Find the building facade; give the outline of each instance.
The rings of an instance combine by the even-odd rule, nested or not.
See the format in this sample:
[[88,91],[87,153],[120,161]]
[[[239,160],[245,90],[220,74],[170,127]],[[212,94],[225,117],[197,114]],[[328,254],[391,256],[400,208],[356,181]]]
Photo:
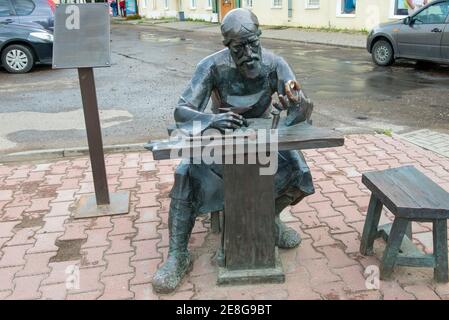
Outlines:
[[240,7],[240,0],[160,0],[139,0],[140,15],[149,18],[154,18],[173,17],[214,22],[218,22],[221,17],[219,13],[225,13],[234,8]]
[[174,17],[215,22],[220,21],[229,10],[239,7],[249,8],[258,16],[261,25],[282,26],[298,26],[303,27],[368,30],[379,23],[402,18],[407,15],[405,0],[138,0],[140,14],[148,18]]
[[379,23],[402,18],[407,15],[405,0],[243,0],[243,7],[250,8],[259,18],[261,25],[279,25],[321,28],[326,28],[368,30]]

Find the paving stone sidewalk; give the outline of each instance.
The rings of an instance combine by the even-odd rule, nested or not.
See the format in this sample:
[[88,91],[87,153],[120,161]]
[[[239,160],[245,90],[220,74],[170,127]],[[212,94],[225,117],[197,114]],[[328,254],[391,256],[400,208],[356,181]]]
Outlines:
[[412,143],[447,157],[449,157],[449,135],[442,133],[426,129],[422,129],[403,134],[402,133],[400,137]]
[[[262,38],[300,42],[314,44],[319,44],[358,48],[366,48],[366,43],[367,35],[360,32],[341,32],[312,29],[289,27],[262,26]],[[160,27],[168,28],[183,31],[195,31],[219,34],[221,34],[219,24],[201,22],[183,21],[169,21],[145,19],[138,22],[134,21],[123,21],[114,19],[115,23],[124,23],[138,25],[156,25]]]
[[[368,266],[378,266],[384,245],[383,241],[376,240],[374,257],[365,257],[357,253],[370,194],[361,183],[361,173],[412,164],[449,191],[449,159],[399,139],[378,135],[349,135],[344,147],[306,151],[305,155],[312,171],[317,192],[301,203],[284,211],[281,218],[302,235],[304,242],[296,249],[279,251],[286,275],[286,282],[281,284],[217,287],[217,268],[211,259],[218,245],[219,236],[211,233],[208,217],[198,219],[189,245],[195,257],[194,267],[176,293],[169,295],[158,295],[152,292],[151,279],[157,267],[166,258],[168,246],[168,231],[167,226],[169,199],[168,194],[173,182],[174,161],[154,161],[150,153],[107,154],[106,158],[110,190],[131,190],[131,211],[128,215],[79,220],[74,220],[71,215],[75,199],[93,191],[91,168],[86,157],[40,164],[0,165],[0,299],[441,299],[449,299],[449,284],[437,284],[433,282],[433,269],[399,267],[395,269],[393,281],[380,283],[380,290],[367,290],[364,272]],[[432,250],[431,224],[414,224],[414,242],[428,253]],[[392,220],[391,213],[384,211],[381,223]]]

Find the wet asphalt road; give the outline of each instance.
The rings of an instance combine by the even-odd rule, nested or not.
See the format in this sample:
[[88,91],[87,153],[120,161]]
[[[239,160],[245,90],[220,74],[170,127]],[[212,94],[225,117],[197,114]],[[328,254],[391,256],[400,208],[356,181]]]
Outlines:
[[[263,39],[263,46],[283,56],[293,67],[308,96],[315,102],[314,125],[352,129],[356,131],[366,129],[390,129],[398,133],[420,128],[427,128],[449,133],[449,66],[408,62],[398,62],[393,67],[383,68],[374,66],[369,55],[365,50],[301,44],[293,42]],[[172,123],[173,110],[197,63],[205,56],[222,48],[221,39],[214,34],[197,32],[184,32],[153,26],[112,25],[112,67],[95,70],[98,99],[102,120],[104,144],[137,143],[166,136],[166,126]],[[0,154],[16,151],[55,148],[87,146],[77,75],[76,70],[53,70],[47,66],[42,66],[25,75],[10,75],[0,68]]]

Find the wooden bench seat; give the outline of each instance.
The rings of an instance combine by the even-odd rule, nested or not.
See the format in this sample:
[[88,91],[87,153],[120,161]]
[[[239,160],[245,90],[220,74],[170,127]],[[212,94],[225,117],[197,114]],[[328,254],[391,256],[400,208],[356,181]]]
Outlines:
[[[373,255],[373,244],[376,237],[383,236],[388,242],[382,259],[381,272],[381,279],[385,279],[391,276],[393,269],[395,265],[402,265],[420,267],[434,267],[434,279],[439,282],[448,282],[448,257],[447,234],[447,220],[449,216],[449,193],[443,189],[413,166],[406,166],[377,172],[370,172],[363,174],[362,181],[372,193],[363,232],[360,250],[362,255]],[[433,222],[433,239],[434,251],[432,255],[420,253],[411,242],[412,231],[411,226],[411,221]],[[379,228],[378,226],[383,204],[396,216],[393,223]]]

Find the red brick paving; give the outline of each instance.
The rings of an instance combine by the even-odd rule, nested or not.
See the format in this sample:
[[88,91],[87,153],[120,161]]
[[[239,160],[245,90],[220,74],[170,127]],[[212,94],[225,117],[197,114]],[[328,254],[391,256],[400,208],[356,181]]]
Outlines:
[[[380,290],[368,290],[365,283],[364,268],[374,265],[378,267],[384,245],[383,241],[376,240],[374,257],[363,257],[358,252],[362,230],[370,194],[360,180],[362,172],[412,164],[449,191],[449,161],[445,158],[398,139],[377,135],[348,135],[344,147],[304,151],[313,174],[317,192],[301,203],[284,211],[281,217],[303,236],[303,243],[295,250],[279,250],[287,281],[279,284],[220,287],[216,286],[217,266],[211,261],[220,237],[211,233],[208,219],[200,218],[196,225],[189,245],[195,257],[194,269],[185,279],[176,293],[169,295],[156,295],[151,288],[151,277],[167,255],[168,237],[167,225],[169,202],[168,193],[173,182],[173,171],[178,161],[154,161],[150,153],[106,154],[108,180],[112,190],[122,189],[131,191],[131,211],[128,215],[91,219],[73,220],[72,211],[76,199],[84,194],[93,192],[91,168],[87,157],[32,165],[0,165],[0,299],[393,299],[449,299],[449,284],[434,284],[431,269],[396,268],[392,281],[380,282]],[[432,252],[431,224],[414,223],[414,240],[425,252]],[[60,245],[65,241],[77,243],[78,252],[64,251]],[[391,221],[391,214],[385,210],[381,221]],[[69,282],[72,270],[76,272],[75,282]]]

